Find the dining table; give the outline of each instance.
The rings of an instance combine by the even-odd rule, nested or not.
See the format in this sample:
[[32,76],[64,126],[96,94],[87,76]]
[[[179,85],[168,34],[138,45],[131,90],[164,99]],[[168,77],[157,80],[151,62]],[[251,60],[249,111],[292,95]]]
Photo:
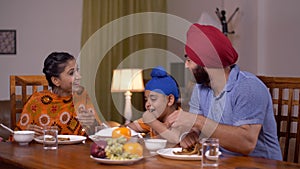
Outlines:
[[[0,142],[0,169],[74,169],[117,169],[174,169],[178,168],[183,169],[209,168],[207,167],[201,167],[201,160],[182,160],[166,158],[156,154],[148,155],[144,156],[142,159],[130,164],[104,164],[95,160],[90,157],[90,150],[93,142],[89,139],[80,143],[74,144],[59,145],[57,150],[43,150],[43,144],[33,141],[27,145],[22,146],[15,142]],[[218,167],[214,167],[212,168],[225,169],[300,169],[300,164],[268,159],[245,156],[233,156],[222,154],[219,159],[219,163]]]

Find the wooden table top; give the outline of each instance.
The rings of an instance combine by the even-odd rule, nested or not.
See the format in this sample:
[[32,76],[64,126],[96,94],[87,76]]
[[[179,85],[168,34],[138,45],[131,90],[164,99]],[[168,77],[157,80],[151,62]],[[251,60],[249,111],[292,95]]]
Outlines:
[[[30,169],[54,168],[57,169],[71,169],[80,168],[87,169],[89,168],[94,169],[98,168],[105,169],[111,168],[122,169],[161,169],[173,169],[178,168],[182,169],[201,168],[201,161],[192,161],[174,160],[161,157],[159,155],[146,157],[138,162],[128,165],[115,165],[101,164],[90,158],[90,148],[91,142],[87,141],[85,144],[63,145],[59,145],[58,150],[44,150],[42,144],[40,144],[33,142],[26,146],[21,146],[16,143],[12,143],[0,142],[0,168],[10,169],[14,168],[23,169],[21,168]],[[269,160],[260,158],[246,157],[237,157],[223,155],[220,157],[218,169],[271,169],[280,169],[285,168],[296,169],[300,169],[300,164],[290,163],[281,161]]]

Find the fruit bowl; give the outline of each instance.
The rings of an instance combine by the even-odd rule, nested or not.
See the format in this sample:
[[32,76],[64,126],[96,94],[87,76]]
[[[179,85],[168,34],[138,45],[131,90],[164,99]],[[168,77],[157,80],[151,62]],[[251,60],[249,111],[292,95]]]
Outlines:
[[23,131],[14,131],[14,135],[13,136],[15,141],[19,143],[21,145],[28,145],[28,143],[29,143],[33,140],[35,132],[33,131],[25,130]]
[[145,146],[150,152],[151,153],[156,152],[157,150],[165,148],[167,143],[167,140],[163,139],[146,139],[145,142]]

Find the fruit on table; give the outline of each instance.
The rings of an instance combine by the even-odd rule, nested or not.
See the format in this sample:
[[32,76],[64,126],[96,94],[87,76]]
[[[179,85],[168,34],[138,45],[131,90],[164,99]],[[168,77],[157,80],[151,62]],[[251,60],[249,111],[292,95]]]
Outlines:
[[105,149],[107,145],[107,141],[103,140],[100,140],[95,142],[91,145],[90,154],[94,157],[101,158],[105,158],[106,156],[106,154]]
[[139,156],[140,157],[144,156],[143,155],[143,148],[139,143],[135,142],[128,142],[123,145],[124,152],[126,152],[130,154],[135,154]]
[[112,138],[118,138],[122,136],[126,138],[128,141],[131,137],[131,130],[128,128],[124,126],[120,126],[122,127],[119,127],[113,130],[112,133]]
[[91,146],[90,153],[93,157],[100,158],[105,158],[113,160],[123,160],[134,159],[139,158],[143,156],[143,150],[142,146],[138,143],[134,142],[127,142],[127,139],[123,136],[116,138],[108,138],[104,140],[95,141]]
[[106,154],[106,158],[113,160],[122,160],[135,159],[141,157],[143,157],[136,154],[129,153],[125,151],[124,146],[127,142],[127,139],[124,137],[122,136],[118,138],[110,138],[106,139],[107,143],[107,145],[105,149]]

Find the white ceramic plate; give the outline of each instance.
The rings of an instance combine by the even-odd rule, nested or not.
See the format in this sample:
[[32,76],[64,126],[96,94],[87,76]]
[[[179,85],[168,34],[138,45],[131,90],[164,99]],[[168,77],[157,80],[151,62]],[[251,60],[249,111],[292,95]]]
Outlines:
[[[111,127],[113,128],[109,128],[103,129],[94,134],[97,135],[105,137],[111,137],[112,135],[112,131],[117,128],[119,127]],[[135,136],[139,134],[133,130],[131,130],[131,136]]]
[[96,161],[104,164],[131,164],[140,160],[144,158],[142,157],[136,159],[120,160],[112,160],[104,158],[97,158],[90,155],[90,159],[91,158]]
[[[73,144],[82,143],[85,139],[86,141],[86,137],[85,136],[73,135],[58,135],[58,140],[58,144]],[[42,144],[43,142],[43,136],[39,136],[39,137],[34,138],[35,141]],[[60,138],[69,138],[69,140],[63,140],[63,141],[59,139]]]
[[172,152],[174,151],[175,152],[182,151],[182,148],[167,148],[165,149],[161,149],[157,151],[157,155],[158,154],[163,157],[171,159],[180,160],[202,160],[202,156],[196,155],[198,154],[188,155],[176,155]]
[[97,135],[90,135],[88,136],[92,141],[96,142],[94,141],[105,140],[108,138],[112,138],[110,137],[103,136]]

